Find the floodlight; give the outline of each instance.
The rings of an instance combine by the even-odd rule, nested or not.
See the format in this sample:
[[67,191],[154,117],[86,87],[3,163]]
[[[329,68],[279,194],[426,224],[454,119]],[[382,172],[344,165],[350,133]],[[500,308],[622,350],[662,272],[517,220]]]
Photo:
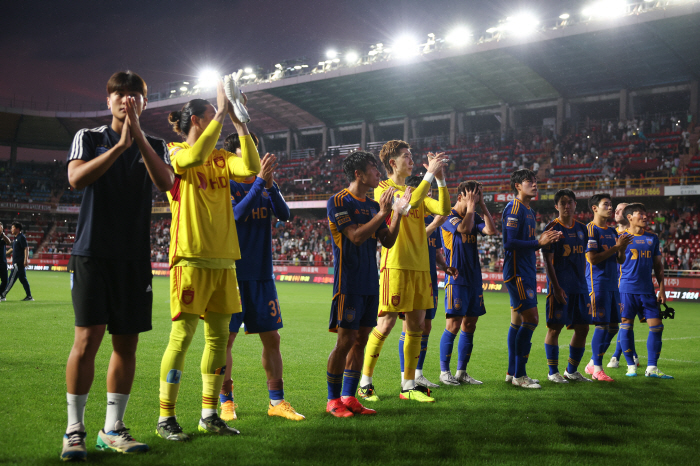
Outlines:
[[627,11],[627,4],[625,0],[599,0],[586,7],[582,12],[583,16],[601,18],[616,18],[625,15]]
[[565,20],[570,18],[570,15],[568,13],[564,13],[559,16],[559,19]]
[[418,49],[419,43],[414,37],[408,36],[401,36],[394,42],[392,47],[393,53],[396,57],[407,57],[419,54],[418,53]]
[[323,62],[319,62],[318,65],[318,66],[322,66],[326,63],[322,61]]
[[355,63],[358,61],[359,57],[359,56],[356,52],[352,51],[345,53],[345,58],[348,63]]
[[336,58],[338,57],[335,58],[331,61],[334,63],[338,63],[340,62],[340,58]]
[[326,52],[326,57],[329,59],[334,59],[336,58],[338,54],[337,51],[331,49]]
[[467,44],[470,40],[471,34],[466,28],[462,27],[458,27],[450,32],[446,37],[446,41],[454,45],[459,46],[463,46]]
[[183,82],[184,85],[188,85],[191,83],[187,82]]
[[506,31],[517,36],[525,36],[534,32],[540,22],[531,14],[524,13],[507,18],[505,23],[500,26],[499,29]]
[[492,34],[498,31],[498,27],[492,27],[486,30],[486,32],[490,34]]
[[250,67],[246,67],[245,69],[244,67],[244,72],[248,74],[252,73],[253,69]]
[[181,91],[186,91],[189,89],[185,86],[183,86],[178,89]]
[[300,70],[303,68],[299,65],[295,65],[294,68],[296,70]]
[[215,87],[221,78],[220,74],[216,71],[212,69],[203,69],[199,74],[199,78],[198,78],[200,86],[207,88],[211,87]]

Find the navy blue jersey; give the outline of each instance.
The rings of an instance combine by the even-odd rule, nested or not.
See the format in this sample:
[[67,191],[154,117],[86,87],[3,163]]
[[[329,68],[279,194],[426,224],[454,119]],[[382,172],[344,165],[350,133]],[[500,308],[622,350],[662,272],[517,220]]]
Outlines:
[[0,239],[0,243],[1,251],[2,254],[0,260],[0,264],[7,264],[6,245],[6,243]]
[[[594,265],[587,259],[586,272],[586,280],[589,293],[601,291],[618,291],[618,270],[617,255],[614,254],[605,260]],[[617,231],[611,227],[598,227],[592,222],[587,225],[588,240],[587,242],[586,253],[591,252],[598,253],[615,246],[618,236]]]
[[458,285],[482,289],[482,278],[477,243],[477,235],[483,235],[485,223],[482,217],[474,212],[474,225],[469,233],[462,235],[456,231],[463,220],[454,209],[441,228],[446,264],[459,270],[457,278],[446,276],[446,284]]
[[[327,215],[331,234],[333,241],[332,246],[334,258],[334,297],[339,294],[370,295],[379,295],[379,283],[376,254],[377,248],[377,239],[375,233],[359,246],[355,245],[341,232],[350,225],[361,226],[369,222],[380,210],[379,204],[370,198],[360,199],[356,198],[345,188],[327,201]],[[379,229],[388,228],[383,222]]]
[[[150,228],[152,201],[152,182],[136,142],[120,155],[101,177],[85,188],[81,204],[74,246],[72,251],[73,255],[129,260],[150,260]],[[68,165],[74,160],[90,161],[105,153],[117,144],[121,137],[109,125],[97,128],[80,130],[75,136],[68,157]],[[170,163],[166,146],[163,140],[147,136],[147,140],[157,155],[169,165]]]
[[230,181],[231,200],[233,209],[241,256],[236,262],[238,270],[237,277],[238,281],[268,280],[273,279],[272,246],[271,239],[271,214],[283,221],[287,221],[290,216],[290,211],[275,182],[270,190],[265,188],[266,183],[264,179],[258,177],[251,183],[241,183]]
[[625,262],[621,265],[620,274],[619,289],[620,293],[637,294],[655,294],[652,277],[654,258],[661,255],[659,245],[659,240],[656,234],[649,232],[645,232],[640,235],[634,235],[631,244],[627,246]]
[[[586,225],[575,220],[572,227],[565,227],[558,218],[548,224],[545,230],[553,230],[562,232],[563,239],[543,247],[543,253],[553,253],[553,266],[559,286],[568,294],[588,293],[586,282],[586,258],[585,254],[588,238]],[[548,275],[548,289],[550,288]]]
[[[434,287],[437,286],[438,280],[437,274],[436,253],[437,249],[442,247],[442,244],[440,236],[440,229],[436,228],[428,237],[428,247],[430,267],[431,280]],[[425,218],[425,224],[427,228],[434,220],[434,216],[428,214]]]
[[19,264],[22,268],[24,265],[25,251],[28,247],[28,243],[24,234],[20,232],[15,237],[12,243],[12,258],[13,264]]
[[536,220],[534,211],[522,203],[517,198],[508,203],[502,214],[502,226],[504,250],[504,262],[503,271],[504,281],[508,281],[517,276],[532,282],[536,281],[536,250],[540,247],[536,238]]

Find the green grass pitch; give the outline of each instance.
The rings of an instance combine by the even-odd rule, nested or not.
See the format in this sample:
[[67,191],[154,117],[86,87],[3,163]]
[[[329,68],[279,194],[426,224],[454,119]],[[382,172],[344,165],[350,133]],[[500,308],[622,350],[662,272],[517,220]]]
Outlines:
[[[542,390],[521,390],[503,382],[507,362],[506,337],[509,321],[508,295],[504,293],[485,293],[487,315],[479,320],[469,373],[485,383],[481,386],[440,387],[434,391],[437,403],[428,405],[399,401],[398,328],[388,338],[375,372],[375,385],[382,400],[370,406],[380,413],[374,417],[336,419],[326,413],[326,362],[336,337],[326,330],[332,289],[326,285],[281,283],[278,287],[285,327],[281,330],[286,398],[308,419],[299,423],[266,416],[267,392],[260,361],[261,345],[257,335],[240,336],[234,347],[234,380],[239,419],[233,423],[243,434],[231,439],[196,434],[202,398],[199,368],[204,332],[199,328],[189,351],[177,408],[179,422],[193,440],[185,444],[169,443],[154,434],[158,411],[158,376],[161,357],[167,344],[170,327],[167,278],[154,278],[153,331],[141,335],[136,378],[125,420],[135,438],[149,444],[152,452],[134,457],[94,450],[94,442],[105,416],[105,374],[110,351],[109,340],[104,341],[96,362],[96,377],[87,406],[88,462],[103,464],[188,465],[201,464],[459,464],[470,463],[593,464],[698,464],[700,421],[700,305],[675,302],[676,320],[666,320],[660,369],[677,377],[674,381],[624,377],[624,369],[609,369],[616,383],[554,385],[546,381],[547,367],[544,352],[544,321],[534,334],[528,373],[544,381]],[[60,461],[61,439],[66,423],[64,366],[74,337],[68,273],[29,272],[35,302],[19,302],[25,295],[18,283],[0,308],[0,464],[52,464]],[[423,372],[436,382],[439,372],[439,340],[444,327],[444,313],[438,312]],[[635,334],[643,369],[646,361],[646,326],[637,324]],[[571,334],[565,331],[559,344],[567,344]],[[560,361],[565,362],[569,349],[562,348]],[[583,359],[590,358],[590,346]]]

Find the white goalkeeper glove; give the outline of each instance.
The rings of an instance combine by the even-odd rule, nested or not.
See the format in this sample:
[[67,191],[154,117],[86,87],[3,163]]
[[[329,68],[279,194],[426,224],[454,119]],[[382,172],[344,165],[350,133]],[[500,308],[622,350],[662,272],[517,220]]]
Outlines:
[[244,124],[250,122],[250,117],[244,105],[244,100],[238,82],[244,70],[239,70],[238,72],[227,75],[224,76],[224,87],[226,95],[233,107],[234,112],[239,121]]

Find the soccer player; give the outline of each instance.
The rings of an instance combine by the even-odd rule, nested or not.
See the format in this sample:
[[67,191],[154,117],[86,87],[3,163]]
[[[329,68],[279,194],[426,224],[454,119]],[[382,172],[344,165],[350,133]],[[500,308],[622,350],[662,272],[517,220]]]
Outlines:
[[124,424],[124,416],[135,373],[135,356],[140,332],[151,331],[152,299],[152,274],[150,260],[150,223],[153,185],[163,193],[173,187],[174,177],[164,140],[146,136],[140,127],[139,118],[147,103],[147,85],[137,74],[127,71],[113,74],[107,84],[107,104],[112,114],[112,123],[108,126],[81,130],[75,135],[68,158],[67,172],[70,185],[75,189],[84,189],[75,241],[69,265],[71,276],[71,292],[75,316],[75,338],[66,367],[68,426],[63,442],[62,460],[81,460],[86,458],[84,412],[88,395],[94,376],[95,357],[107,329],[112,336],[112,352],[107,373],[107,402],[105,423],[97,438],[97,448],[127,453],[147,451],[148,445],[135,441]]
[[2,223],[0,223],[0,245],[1,249],[0,262],[0,302],[4,301],[7,299],[1,296],[7,285],[8,280],[7,265],[7,256],[8,252],[6,249],[7,246],[11,245],[11,241],[4,231],[4,227]]
[[23,227],[20,222],[13,222],[11,226],[11,233],[14,237],[10,251],[12,253],[13,267],[8,280],[6,286],[0,295],[0,300],[5,301],[8,294],[18,279],[22,283],[26,296],[22,301],[34,301],[26,275],[26,268],[29,262],[29,247],[25,236],[22,232]]
[[[426,234],[428,238],[428,245],[433,302],[434,306],[433,308],[426,310],[425,325],[421,339],[421,350],[416,369],[416,384],[428,388],[435,388],[440,386],[428,380],[423,373],[423,367],[427,351],[429,336],[432,329],[432,322],[436,315],[438,295],[438,287],[437,266],[444,270],[446,266],[444,257],[442,253],[442,245],[439,232],[439,227],[446,221],[447,217],[443,216],[426,215],[425,220],[426,230]],[[406,329],[405,317],[400,314],[399,317],[403,320],[402,327],[403,325],[402,333],[399,339],[399,353],[402,382],[403,382],[404,366],[404,348]],[[410,176],[405,180],[406,185],[414,189],[418,187],[422,179],[417,176]],[[431,195],[430,189],[427,196]]]
[[602,359],[619,328],[621,304],[617,281],[618,275],[618,265],[625,262],[625,250],[631,241],[631,236],[627,234],[618,235],[614,228],[607,226],[607,222],[613,213],[611,197],[607,194],[596,194],[588,200],[589,208],[594,212],[594,220],[587,225],[588,240],[586,250],[587,265],[586,270],[586,278],[591,304],[592,322],[596,325],[591,343],[592,357],[585,370],[595,380],[610,382],[614,381],[602,370]]
[[[479,317],[486,313],[483,300],[482,276],[477,245],[477,235],[488,236],[496,234],[496,227],[483,199],[481,184],[475,181],[463,181],[457,188],[457,200],[441,231],[445,254],[448,265],[457,271],[446,276],[445,297],[446,327],[440,342],[440,381],[449,385],[471,384],[478,385],[483,383],[469,375],[466,369],[472,353],[475,329]],[[454,342],[459,331],[457,371],[453,377],[450,368],[450,363]],[[482,215],[476,213],[477,204],[481,208]]]
[[[426,212],[446,216],[450,210],[450,199],[443,172],[446,157],[442,154],[429,154],[424,179],[412,194],[408,215],[404,220],[394,247],[390,249],[383,248],[381,255],[380,302],[378,321],[368,340],[358,394],[369,402],[378,400],[372,381],[373,372],[384,342],[395,324],[399,313],[404,312],[407,328],[404,347],[404,379],[400,399],[434,402],[427,388],[415,384],[415,372],[420,354],[420,346],[425,323],[425,312],[434,306],[430,279],[427,237],[424,220]],[[396,192],[394,196],[401,196],[406,189],[405,180],[411,173],[414,164],[409,144],[398,139],[385,143],[380,152],[380,158],[389,176],[387,180],[381,182],[375,190],[375,198],[380,198],[387,189],[394,188]],[[433,179],[437,180],[439,196],[437,200],[426,197]]]
[[[586,267],[585,250],[588,238],[586,225],[575,220],[576,198],[574,192],[568,189],[562,189],[555,194],[554,203],[559,216],[547,225],[545,230],[561,231],[562,239],[546,246],[542,249],[545,261],[548,282],[547,286],[548,292],[546,304],[547,334],[545,340],[545,350],[549,369],[548,380],[557,383],[568,383],[568,380],[591,382],[577,370],[585,350],[586,340],[592,320],[590,312],[590,301],[586,285],[585,271]],[[559,372],[558,364],[559,358],[559,336],[564,326],[574,331],[569,347],[569,355],[568,364],[563,377]]]
[[[170,297],[172,326],[169,342],[161,363],[160,378],[160,415],[157,426],[157,434],[167,440],[184,441],[189,439],[177,422],[175,410],[186,353],[201,316],[204,321],[205,345],[200,367],[202,378],[202,412],[198,427],[199,431],[225,435],[237,435],[239,431],[228,426],[217,414],[218,395],[223,383],[226,363],[226,346],[229,335],[228,329],[232,314],[241,312],[235,266],[235,262],[241,257],[231,201],[229,180],[238,177],[255,176],[260,170],[260,158],[246,126],[238,120],[225,94],[223,83],[217,83],[217,109],[204,99],[194,99],[183,106],[182,110],[169,113],[169,122],[175,131],[184,138],[186,142],[169,144],[169,154],[176,177],[175,184],[168,194],[172,213],[170,252]],[[224,117],[228,113],[240,139],[241,157],[216,147],[222,128]]]
[[[262,160],[260,173],[255,177],[250,177],[240,182],[230,181],[230,190],[241,256],[235,264],[246,272],[237,276],[239,291],[241,298],[242,312],[231,315],[226,353],[226,365],[224,381],[219,396],[221,403],[221,420],[228,421],[236,419],[231,373],[232,359],[231,350],[242,323],[246,334],[258,334],[263,345],[262,364],[266,374],[270,403],[268,409],[268,416],[278,416],[293,420],[304,420],[304,416],[296,412],[284,398],[283,379],[283,364],[280,349],[280,336],[278,330],[283,327],[280,307],[274,280],[272,260],[271,214],[283,222],[290,218],[290,211],[274,179],[274,170],[276,166],[276,156],[267,153]],[[240,139],[236,133],[226,138],[224,149],[237,155],[241,154]],[[254,143],[258,139],[251,133]]]
[[[617,224],[616,230],[619,236],[628,228],[629,224],[628,220],[624,215],[624,210],[628,203],[618,203],[615,209],[615,221]],[[619,368],[619,362],[622,351],[620,340],[621,333],[618,331],[616,342],[616,349],[610,361],[606,366],[610,368]],[[639,361],[634,342],[634,337],[632,329],[630,329],[631,335],[631,346],[634,360],[639,367]],[[639,322],[644,322],[643,317]],[[619,270],[618,272],[618,284],[619,282]]]
[[508,335],[508,347],[509,359],[508,370],[505,381],[520,387],[537,389],[541,387],[536,379],[527,377],[526,368],[531,346],[531,339],[539,321],[536,292],[537,288],[536,275],[536,250],[561,239],[561,232],[553,230],[543,232],[537,240],[535,236],[536,228],[536,215],[529,205],[532,199],[537,196],[537,181],[535,173],[525,168],[511,173],[511,188],[516,195],[515,199],[508,203],[502,214],[503,245],[505,252],[503,271],[504,280],[510,296],[511,306],[511,322]]
[[[624,214],[629,222],[628,232],[633,238],[625,252],[626,260],[622,265],[619,288],[622,302],[622,323],[620,327],[620,342],[628,365],[626,376],[635,377],[637,364],[633,356],[631,342],[633,336],[632,331],[635,315],[646,319],[650,329],[647,341],[648,360],[645,376],[664,379],[674,379],[669,375],[665,374],[658,369],[657,362],[661,351],[663,326],[658,303],[665,303],[664,270],[664,263],[659,247],[659,240],[657,235],[647,230],[647,213],[644,205],[640,203],[632,203],[625,207]],[[655,295],[653,282],[651,278],[652,269],[659,284],[659,293]]]
[[327,212],[334,256],[334,294],[330,313],[329,330],[337,333],[336,345],[330,354],[327,367],[328,400],[326,411],[337,417],[351,417],[355,415],[374,415],[377,411],[363,407],[355,396],[360,377],[363,353],[370,332],[376,324],[379,301],[379,289],[376,256],[377,240],[386,248],[393,248],[399,231],[401,219],[400,209],[410,200],[410,188],[405,196],[394,204],[394,213],[387,228],[385,221],[392,213],[393,189],[388,189],[375,201],[367,197],[367,192],[377,187],[381,179],[376,160],[372,154],[356,150],[343,161],[343,170],[350,183],[348,187],[330,198],[327,204]]

